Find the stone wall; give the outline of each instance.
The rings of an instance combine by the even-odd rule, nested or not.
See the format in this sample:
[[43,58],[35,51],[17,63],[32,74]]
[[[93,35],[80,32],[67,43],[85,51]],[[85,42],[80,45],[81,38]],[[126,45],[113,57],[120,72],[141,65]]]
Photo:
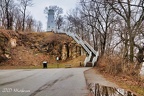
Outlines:
[[62,51],[61,58],[63,60],[65,60],[69,58],[73,59],[79,57],[77,56],[85,55],[85,52],[83,48],[78,44],[74,41],[69,42],[71,43],[64,43],[62,47]]

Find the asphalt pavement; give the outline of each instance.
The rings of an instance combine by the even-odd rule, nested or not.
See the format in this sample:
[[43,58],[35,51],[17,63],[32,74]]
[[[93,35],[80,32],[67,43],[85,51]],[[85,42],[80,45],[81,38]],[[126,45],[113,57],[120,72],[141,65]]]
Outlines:
[[84,75],[84,71],[89,69],[87,68],[60,68],[58,69],[29,69],[11,70],[0,70],[0,96],[87,96],[89,92],[87,89]]

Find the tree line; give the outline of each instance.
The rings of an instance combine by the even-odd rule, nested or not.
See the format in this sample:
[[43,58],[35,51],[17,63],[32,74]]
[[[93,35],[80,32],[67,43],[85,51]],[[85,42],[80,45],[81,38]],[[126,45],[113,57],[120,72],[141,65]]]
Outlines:
[[36,32],[42,31],[42,23],[40,21],[36,21],[33,17],[32,14],[31,16],[29,11],[28,13],[28,7],[32,7],[33,5],[33,1],[31,0],[0,0],[0,26],[5,29],[11,30],[22,31],[38,31]]
[[142,0],[80,0],[80,2],[79,6],[74,9],[70,12],[69,13],[67,17],[67,26],[68,24],[67,30],[74,32],[78,34],[84,39],[93,45],[93,46],[95,50],[99,50],[101,56],[107,55],[108,56],[114,56],[116,55],[122,58],[125,62],[129,62],[132,63],[136,61],[138,61],[137,65],[139,65],[142,61],[143,63],[144,55],[144,5],[144,1]]

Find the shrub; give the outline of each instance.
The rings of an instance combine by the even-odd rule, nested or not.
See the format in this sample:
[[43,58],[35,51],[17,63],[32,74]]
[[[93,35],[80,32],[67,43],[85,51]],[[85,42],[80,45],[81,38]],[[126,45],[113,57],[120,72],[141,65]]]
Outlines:
[[103,57],[99,59],[98,63],[98,67],[99,67],[101,71],[104,71],[110,74],[114,75],[123,74],[127,75],[138,76],[138,73],[136,72],[134,68],[134,64],[128,62],[122,58],[117,56],[105,56],[107,55],[103,56]]

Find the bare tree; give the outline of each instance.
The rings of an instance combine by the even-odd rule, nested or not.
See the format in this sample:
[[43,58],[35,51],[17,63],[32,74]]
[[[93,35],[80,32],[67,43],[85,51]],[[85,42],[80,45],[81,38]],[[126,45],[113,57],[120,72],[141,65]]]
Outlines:
[[[132,62],[133,62],[134,54],[135,47],[139,46],[139,43],[137,43],[135,39],[140,37],[143,38],[143,28],[144,12],[143,8],[144,5],[142,0],[137,1],[135,0],[126,0],[125,2],[120,0],[107,1],[103,0],[99,1],[100,0],[81,0],[80,5],[81,7],[79,12],[73,12],[73,16],[71,13],[68,17],[69,25],[71,30],[77,32],[77,34],[80,28],[79,25],[81,25],[86,28],[83,31],[87,32],[88,37],[93,39],[94,47],[97,51],[97,46],[101,46],[99,48],[100,53],[101,51],[101,56],[106,52],[104,51],[108,48],[110,49],[112,45],[110,45],[115,43],[115,45],[113,45],[113,48],[116,48],[116,46],[120,45],[124,46],[123,50],[121,50],[123,54],[123,57]],[[113,41],[112,38],[116,38],[117,36],[117,40]],[[139,40],[137,40],[139,42],[141,41]]]
[[[127,48],[126,46],[129,46],[129,52],[126,53],[130,53],[129,56],[131,62],[133,62],[134,54],[134,48],[136,44],[135,39],[137,35],[138,35],[140,30],[141,30],[140,27],[144,19],[144,10],[143,8],[144,4],[143,0],[128,0],[124,1],[118,0],[114,0],[116,1],[107,1],[107,2],[118,16],[119,16],[119,18],[123,19],[125,25],[125,29],[126,29],[124,33],[122,34],[121,35],[122,40],[124,41],[125,45],[125,48]],[[128,49],[127,50],[128,52]]]
[[56,23],[57,29],[60,30],[62,26],[62,25],[64,22],[63,18],[64,19],[61,15],[60,15],[57,20]]
[[36,31],[38,32],[42,32],[42,26],[43,26],[41,21],[38,21],[36,25]]
[[2,16],[3,18],[2,14],[3,16],[2,11],[2,6],[3,2],[4,1],[0,0],[1,4],[0,2],[0,19],[1,17],[0,22],[0,26],[2,26]]
[[27,7],[31,7],[33,4],[32,0],[18,0],[20,3],[21,10],[20,10],[23,16],[22,23],[22,31],[26,30],[25,29],[25,25],[26,17],[26,13]]
[[1,12],[1,17],[2,21],[1,19],[2,25],[6,27],[6,29],[12,29],[13,25],[13,19],[14,13],[13,15],[13,10],[15,6],[14,1],[12,0],[2,0],[1,5],[0,3],[1,10],[0,14]]
[[[0,0],[0,26],[2,26],[7,29],[12,29],[18,31],[24,31],[24,30],[28,31],[32,31],[36,29],[36,28],[35,26],[37,25],[34,23],[38,21],[34,20],[32,16],[28,14],[27,13],[27,7],[34,5],[32,4],[32,0],[18,0],[19,2],[19,4],[17,4],[18,2],[13,1],[15,0]],[[38,23],[41,25],[43,24]]]
[[[100,0],[102,1],[96,0],[81,0],[81,4],[82,8],[81,13],[83,14],[83,18],[87,21],[87,24],[90,28],[89,32],[90,31],[92,35],[94,44],[94,47],[97,51],[98,47],[97,49],[98,43],[99,43],[101,55],[101,56],[104,55],[106,48],[108,35],[110,34],[110,29],[112,25],[114,22],[113,18],[115,17],[112,10],[111,9],[109,5],[105,3],[105,0]],[[99,42],[98,41],[98,37],[96,36],[99,36]]]
[[33,17],[32,16],[28,16],[26,20],[26,21],[25,25],[26,24],[25,28],[26,26],[25,30],[29,32],[32,32],[33,31],[34,21]]
[[14,29],[17,31],[22,31],[22,16],[21,12],[20,12],[18,7],[17,6],[13,12],[15,14],[14,17]]
[[[80,10],[78,7],[74,9],[69,11],[67,18],[66,16],[67,20],[67,30],[75,33],[79,35],[79,37],[80,35],[83,40],[85,37],[85,41],[87,39],[89,41],[90,40],[89,35],[88,36],[86,31],[85,31],[87,28],[87,26],[85,26],[86,24],[84,19],[82,19],[82,15],[80,14]],[[86,38],[87,36],[88,38]]]

